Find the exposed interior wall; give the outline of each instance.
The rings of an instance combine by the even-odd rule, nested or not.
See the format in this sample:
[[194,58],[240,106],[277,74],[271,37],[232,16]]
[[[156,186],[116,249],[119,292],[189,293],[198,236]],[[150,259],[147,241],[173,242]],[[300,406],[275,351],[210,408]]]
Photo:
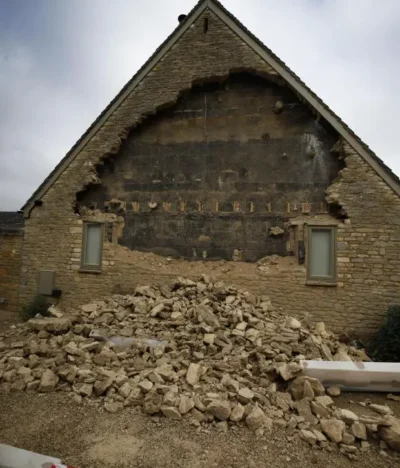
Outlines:
[[[104,213],[101,209],[111,196],[126,196],[126,188],[113,186],[106,169],[101,173],[96,172],[100,163],[119,153],[121,168],[134,150],[143,161],[147,153],[139,154],[134,138],[127,138],[138,126],[160,110],[165,110],[164,121],[179,128],[191,119],[179,119],[168,113],[181,95],[185,104],[185,92],[200,83],[227,79],[231,73],[249,71],[278,84],[283,83],[265,62],[225,25],[210,12],[206,12],[208,19],[208,32],[204,32],[203,23],[204,15],[195,22],[119,108],[42,198],[42,205],[34,208],[26,222],[22,261],[22,274],[20,294],[20,307],[36,294],[39,270],[54,270],[58,274],[56,287],[62,290],[60,305],[67,309],[93,299],[121,292],[131,292],[138,284],[169,281],[179,274],[194,278],[203,273],[269,296],[274,304],[291,314],[310,315],[313,319],[322,320],[337,330],[365,334],[376,330],[389,304],[400,301],[396,271],[400,268],[399,246],[400,199],[358,155],[348,147],[341,148],[346,165],[335,181],[331,181],[332,173],[323,182],[334,219],[338,222],[338,283],[330,287],[306,285],[306,264],[299,265],[295,256],[282,256],[262,264],[234,261],[197,261],[179,260],[134,250],[140,237],[136,232],[132,241],[123,237],[129,222],[127,213],[112,209]],[[98,274],[80,271],[83,221],[94,217],[113,225],[111,237],[105,229],[102,271]],[[77,210],[77,194],[86,191],[94,182],[110,191],[97,200],[100,208],[83,213]],[[286,125],[280,148],[294,144]],[[245,190],[237,200],[228,199],[230,191],[222,192],[225,201],[250,201]],[[297,206],[296,214],[313,219],[317,216],[330,217],[328,213],[300,213]],[[265,144],[257,132],[258,145],[248,141],[248,147],[259,148]],[[311,201],[320,199],[321,193],[308,192]],[[286,120],[285,113],[271,115],[271,119]],[[275,130],[270,120],[264,133],[272,134]],[[303,118],[293,127],[304,133]],[[135,190],[147,202],[148,190]],[[259,154],[256,162],[248,161],[250,169],[259,165]],[[288,161],[295,162],[290,151],[284,151],[288,156]],[[157,128],[157,116],[148,128]],[[164,195],[165,191],[152,189],[151,193]],[[167,146],[166,137],[166,131],[160,143]],[[122,202],[132,203],[137,200],[125,198]],[[241,238],[247,250],[248,239]],[[129,218],[136,219],[133,208]],[[245,213],[242,218],[250,218],[251,213]],[[282,254],[282,245],[278,245],[277,251]],[[225,251],[232,251],[232,242]],[[163,217],[172,215],[161,211]],[[263,183],[269,185],[271,181],[265,179]],[[182,252],[189,257],[190,250]],[[182,215],[183,226],[187,217]],[[165,201],[159,197],[157,204]],[[288,217],[281,212],[281,219]],[[199,173],[204,174],[198,164]],[[278,197],[274,205],[279,206]],[[251,126],[245,126],[247,133]]]
[[94,209],[117,214],[124,219],[123,228],[119,234],[118,243],[129,248],[169,256],[193,259],[216,259],[254,261],[271,254],[287,255],[292,254],[289,243],[288,220],[301,214],[327,213],[325,192],[343,166],[336,153],[331,150],[337,140],[335,133],[313,116],[308,107],[300,103],[293,92],[266,79],[243,73],[230,76],[227,80],[196,87],[182,97],[173,108],[158,113],[131,132],[118,153],[107,159],[97,171],[102,184],[92,185],[78,195],[78,212],[85,214]]
[[0,213],[0,321],[7,320],[14,318],[18,309],[18,298],[20,282],[21,260],[23,237],[23,220],[22,216],[15,213]]

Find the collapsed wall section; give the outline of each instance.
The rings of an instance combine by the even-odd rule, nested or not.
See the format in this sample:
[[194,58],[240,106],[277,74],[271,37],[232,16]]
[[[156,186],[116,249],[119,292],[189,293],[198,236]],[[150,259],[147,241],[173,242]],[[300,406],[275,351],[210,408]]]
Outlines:
[[289,239],[288,221],[294,217],[328,213],[328,206],[325,201],[325,192],[343,166],[336,153],[330,151],[337,139],[336,133],[316,119],[307,106],[301,104],[291,91],[268,80],[246,73],[240,73],[218,82],[195,87],[180,98],[172,108],[158,113],[131,132],[118,153],[106,159],[96,172],[101,184],[92,185],[78,194],[78,212],[84,216],[97,210],[118,215],[124,219],[124,227],[118,238],[118,243],[131,249],[156,253],[161,255],[192,259],[213,260],[217,259],[255,261],[267,255],[293,255]]

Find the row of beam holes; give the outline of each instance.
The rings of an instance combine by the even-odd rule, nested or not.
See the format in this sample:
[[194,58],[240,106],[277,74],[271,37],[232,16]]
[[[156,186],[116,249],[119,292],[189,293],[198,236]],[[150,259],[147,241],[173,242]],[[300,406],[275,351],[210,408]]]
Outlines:
[[[299,210],[303,213],[310,213],[312,210],[312,206],[310,202],[302,203],[293,203],[287,202],[286,209],[287,213],[295,212]],[[233,207],[233,212],[238,212],[242,211],[242,206],[240,202],[236,201],[232,203]],[[132,212],[140,212],[140,202],[132,202]],[[163,202],[162,204],[164,211],[170,211],[172,206],[171,202]],[[204,212],[204,205],[201,201],[197,201],[197,212]],[[326,203],[322,202],[320,205],[319,211],[323,212],[327,212],[328,208]],[[179,204],[179,211],[184,212],[187,204],[182,200]],[[251,213],[255,212],[255,202],[249,202],[249,212]],[[266,204],[267,212],[272,212],[272,203],[270,202]],[[216,212],[219,212],[219,202],[215,201],[214,207]]]
[[[234,261],[241,261],[242,259],[242,249],[235,249],[233,250],[232,259]],[[192,254],[194,258],[200,257],[197,251],[198,250],[197,248],[193,248],[192,250]],[[201,257],[204,259],[206,259],[208,255],[207,250],[202,250],[201,253]]]

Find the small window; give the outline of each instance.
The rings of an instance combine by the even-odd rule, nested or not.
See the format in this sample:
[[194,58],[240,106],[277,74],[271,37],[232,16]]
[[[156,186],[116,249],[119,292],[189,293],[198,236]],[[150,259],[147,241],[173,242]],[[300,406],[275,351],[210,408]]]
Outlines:
[[313,227],[309,227],[308,236],[308,261],[307,265],[308,275],[308,280],[312,281],[329,282],[334,283],[336,280],[336,233],[334,227],[326,227],[317,226]]
[[203,28],[204,34],[207,34],[209,26],[209,21],[207,17],[204,18]]
[[85,223],[84,225],[82,254],[81,265],[82,269],[100,270],[101,268],[102,253],[103,241],[103,224],[99,223]]

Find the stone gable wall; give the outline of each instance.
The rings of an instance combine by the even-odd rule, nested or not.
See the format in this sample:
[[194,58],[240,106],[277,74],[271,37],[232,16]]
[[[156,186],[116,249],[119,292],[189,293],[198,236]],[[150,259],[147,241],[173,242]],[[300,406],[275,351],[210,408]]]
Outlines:
[[[295,257],[279,258],[277,264],[261,266],[239,262],[183,262],[136,252],[117,244],[114,237],[105,236],[102,273],[98,274],[79,272],[80,264],[83,218],[75,212],[76,195],[97,178],[95,167],[103,157],[117,152],[128,131],[146,116],[177,100],[182,90],[189,90],[194,83],[226,76],[235,71],[252,71],[265,76],[275,76],[269,66],[224,24],[209,12],[204,12],[209,18],[209,30],[205,35],[201,16],[132,93],[42,198],[43,205],[34,208],[25,223],[25,238],[22,257],[22,273],[20,293],[20,307],[35,295],[39,270],[56,270],[58,287],[62,290],[61,306],[66,308],[75,307],[84,302],[116,293],[132,291],[137,284],[170,282],[175,276],[184,274],[192,278],[205,273],[249,289],[258,294],[269,295],[273,303],[289,314],[310,314],[313,319],[324,321],[337,330],[365,334],[373,332],[381,322],[388,305],[400,301],[399,282],[400,251],[399,247],[400,199],[352,149],[345,146],[346,166],[328,190],[330,202],[338,203],[346,210],[348,219],[338,222],[338,284],[332,287],[305,285],[306,267],[297,263]],[[117,214],[107,213],[96,216],[117,226],[123,222]]]

